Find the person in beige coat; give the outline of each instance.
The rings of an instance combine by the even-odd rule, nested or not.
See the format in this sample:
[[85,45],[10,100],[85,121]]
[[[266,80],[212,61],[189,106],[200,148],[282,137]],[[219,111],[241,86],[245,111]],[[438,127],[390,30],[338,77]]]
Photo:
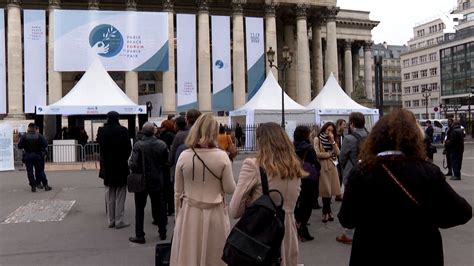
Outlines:
[[[278,124],[274,123],[266,123],[258,127],[257,132],[257,139],[259,150],[256,158],[248,158],[244,160],[239,176],[237,186],[230,203],[230,213],[233,218],[240,218],[248,207],[263,194],[262,189],[259,166],[266,170],[270,190],[275,189],[282,193],[284,202],[283,207],[285,214],[285,233],[281,248],[282,265],[291,266],[297,265],[299,252],[297,231],[294,213],[295,206],[300,192],[301,177],[307,175],[302,168],[302,163],[298,158],[294,150],[294,147],[286,134]],[[270,193],[270,195],[275,202],[280,202],[280,196],[276,193]]]
[[337,165],[338,164],[337,157],[340,152],[337,144],[334,138],[335,125],[331,122],[327,122],[322,128],[318,136],[314,141],[314,147],[318,159],[321,165],[321,169],[319,182],[319,192],[323,202],[322,215],[322,222],[325,223],[328,221],[334,221],[334,217],[331,210],[331,200],[332,196],[341,195]]
[[232,172],[231,162],[225,152],[217,148],[216,138],[219,124],[211,114],[205,114],[200,116],[191,129],[186,141],[188,149],[182,152],[176,164],[175,181],[175,212],[176,218],[171,253],[171,265],[180,266],[206,266],[225,265],[221,258],[226,239],[230,231],[230,223],[224,196],[233,193],[235,189],[235,183]]

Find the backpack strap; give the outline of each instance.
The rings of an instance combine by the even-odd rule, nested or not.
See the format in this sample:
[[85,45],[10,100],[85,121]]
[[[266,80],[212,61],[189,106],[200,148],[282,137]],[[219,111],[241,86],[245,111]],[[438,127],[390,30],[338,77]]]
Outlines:
[[269,195],[269,188],[267,175],[265,170],[261,167],[259,167],[260,171],[260,175],[262,187],[263,193],[265,195]]

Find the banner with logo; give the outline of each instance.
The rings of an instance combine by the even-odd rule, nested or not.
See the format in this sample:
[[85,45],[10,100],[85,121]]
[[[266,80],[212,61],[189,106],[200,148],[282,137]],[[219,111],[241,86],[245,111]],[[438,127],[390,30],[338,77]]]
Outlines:
[[177,110],[181,112],[189,109],[198,107],[197,100],[197,87],[196,64],[196,16],[193,14],[176,14],[177,28],[177,86]]
[[6,114],[7,111],[6,108],[7,97],[6,92],[6,64],[5,41],[5,26],[4,9],[0,9],[0,114]]
[[247,84],[248,88],[247,93],[247,101],[251,99],[255,94],[263,83],[265,79],[265,66],[264,35],[263,18],[253,17],[245,17],[246,29],[246,40],[247,62]]
[[0,124],[0,171],[5,171],[14,170],[14,163],[13,140],[13,129],[11,125],[10,124],[2,123],[4,124]]
[[212,53],[213,67],[212,65],[213,73],[213,90],[212,107],[213,111],[228,111],[233,110],[232,81],[231,55],[230,32],[230,17],[226,16],[211,16],[212,34]]
[[107,71],[168,71],[168,14],[161,12],[110,11],[82,10],[55,10],[54,15],[54,67],[55,71],[85,71],[92,62],[94,58],[99,57]]
[[23,25],[24,51],[24,112],[27,113],[35,113],[35,106],[42,106],[46,105],[46,52],[46,18],[44,10],[24,10],[23,15],[24,21]]

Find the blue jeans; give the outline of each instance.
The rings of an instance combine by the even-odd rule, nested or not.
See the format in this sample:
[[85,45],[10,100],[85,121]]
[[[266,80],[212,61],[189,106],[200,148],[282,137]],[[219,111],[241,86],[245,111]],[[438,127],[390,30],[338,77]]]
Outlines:
[[47,187],[48,183],[44,170],[45,164],[44,159],[42,155],[37,153],[26,153],[24,158],[24,162],[26,166],[28,180],[31,187],[35,187],[37,185],[42,184],[42,185]]

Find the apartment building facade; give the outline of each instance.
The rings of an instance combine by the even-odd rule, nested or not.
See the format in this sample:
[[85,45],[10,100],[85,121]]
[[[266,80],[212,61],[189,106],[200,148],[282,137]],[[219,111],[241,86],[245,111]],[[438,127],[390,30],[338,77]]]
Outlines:
[[408,109],[414,113],[417,119],[432,119],[441,117],[439,105],[440,105],[440,73],[439,44],[444,41],[444,33],[445,25],[441,19],[437,19],[414,27],[413,31],[414,37],[408,43],[408,51],[401,54],[402,104],[403,108]]

